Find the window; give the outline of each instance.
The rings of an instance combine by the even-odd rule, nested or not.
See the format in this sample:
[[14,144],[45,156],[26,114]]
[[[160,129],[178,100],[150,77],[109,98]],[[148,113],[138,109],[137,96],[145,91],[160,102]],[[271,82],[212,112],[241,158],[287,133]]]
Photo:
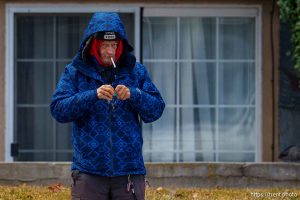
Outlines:
[[[183,162],[206,161],[239,161],[252,162],[258,160],[259,149],[257,141],[259,134],[257,120],[258,99],[257,76],[258,61],[257,36],[257,12],[247,16],[238,10],[234,12],[221,9],[208,12],[203,9],[155,9],[145,9],[143,21],[143,62],[147,67],[153,80],[161,92],[166,104],[166,109],[161,119],[151,124],[143,124],[144,146],[144,160],[150,162]],[[218,12],[218,16],[211,15]]]
[[[65,124],[57,123],[52,117],[49,108],[52,94],[64,68],[72,59],[78,50],[83,33],[91,17],[91,13],[63,14],[33,14],[19,13],[14,16],[16,24],[14,46],[15,57],[14,62],[14,94],[15,98],[14,105],[14,141],[19,144],[19,153],[15,160],[20,161],[68,161],[72,160],[71,123]],[[125,24],[129,42],[134,45],[134,13],[122,13],[121,17]]]
[[[152,162],[238,161],[260,161],[260,148],[261,136],[259,120],[260,104],[260,23],[260,7],[250,7],[238,8],[225,7],[187,8],[144,8],[142,44],[139,39],[139,9],[126,9],[121,13],[130,43],[135,46],[136,54],[139,59],[139,45],[142,45],[142,59],[156,85],[160,91],[166,103],[166,108],[162,117],[156,122],[143,125],[144,146],[143,151],[145,161]],[[70,62],[78,49],[81,37],[92,13],[101,9],[97,6],[58,8],[52,5],[46,6],[8,6],[7,19],[7,34],[6,95],[6,160],[10,162],[10,142],[19,143],[19,155],[13,158],[17,161],[68,161],[72,160],[71,124],[59,124],[51,116],[49,108],[52,93],[66,64]]]

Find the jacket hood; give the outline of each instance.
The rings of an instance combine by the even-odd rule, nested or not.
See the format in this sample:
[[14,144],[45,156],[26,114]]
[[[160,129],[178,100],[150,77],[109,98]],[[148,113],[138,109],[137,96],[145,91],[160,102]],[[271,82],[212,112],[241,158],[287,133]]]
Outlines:
[[99,13],[94,13],[86,29],[85,30],[80,46],[80,53],[85,46],[88,39],[93,35],[98,32],[105,31],[110,31],[117,32],[122,40],[130,46],[129,49],[131,52],[133,49],[128,43],[127,36],[125,30],[124,25],[119,16],[117,13],[103,12]]
[[120,59],[123,63],[122,66],[127,67],[131,70],[133,68],[136,60],[134,56],[129,52],[133,50],[132,46],[129,45],[123,22],[121,20],[118,14],[116,13],[104,12],[99,13],[94,13],[85,31],[80,44],[80,47],[77,53],[72,62],[77,69],[86,75],[98,79],[102,79],[95,72],[95,68],[86,63],[82,58],[82,53],[85,53],[86,48],[87,49],[95,34],[95,33],[105,31],[110,31],[118,33],[119,38],[123,40],[124,48],[125,49],[122,54]]

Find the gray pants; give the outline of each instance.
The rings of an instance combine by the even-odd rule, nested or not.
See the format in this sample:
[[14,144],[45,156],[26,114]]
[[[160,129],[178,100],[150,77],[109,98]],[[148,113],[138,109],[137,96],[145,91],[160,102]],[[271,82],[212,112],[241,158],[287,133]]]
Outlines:
[[[144,175],[131,175],[130,178],[132,185],[128,184],[128,176],[110,177],[106,177],[88,174],[76,171],[72,171],[72,176],[73,182],[71,188],[71,199],[74,200],[145,200],[145,179]],[[134,189],[134,194],[132,193]]]

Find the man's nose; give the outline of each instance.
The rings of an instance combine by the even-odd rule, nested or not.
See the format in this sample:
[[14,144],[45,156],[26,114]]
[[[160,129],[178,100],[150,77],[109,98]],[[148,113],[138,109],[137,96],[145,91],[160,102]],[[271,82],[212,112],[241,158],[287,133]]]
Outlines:
[[115,50],[113,47],[109,46],[107,49],[107,53],[112,54],[116,51]]

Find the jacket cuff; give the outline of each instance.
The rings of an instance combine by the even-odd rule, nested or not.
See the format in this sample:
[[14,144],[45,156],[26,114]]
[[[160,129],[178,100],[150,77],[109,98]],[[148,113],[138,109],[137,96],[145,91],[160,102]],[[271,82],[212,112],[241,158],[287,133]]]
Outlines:
[[140,102],[142,91],[138,88],[130,88],[130,102],[134,103],[135,104]]
[[97,90],[88,90],[90,91],[86,91],[85,96],[86,97],[85,100],[88,101],[96,101],[98,99],[97,94]]
[[97,90],[89,90],[82,93],[81,94],[82,96],[80,97],[81,101],[80,105],[82,109],[88,110],[94,106],[92,106],[98,99],[97,94]]
[[83,104],[80,105],[82,105],[86,108],[85,109],[91,108],[91,107],[98,99],[97,95],[97,91],[95,90],[90,90],[88,91],[87,91],[81,94],[82,95],[81,98],[83,100]]

